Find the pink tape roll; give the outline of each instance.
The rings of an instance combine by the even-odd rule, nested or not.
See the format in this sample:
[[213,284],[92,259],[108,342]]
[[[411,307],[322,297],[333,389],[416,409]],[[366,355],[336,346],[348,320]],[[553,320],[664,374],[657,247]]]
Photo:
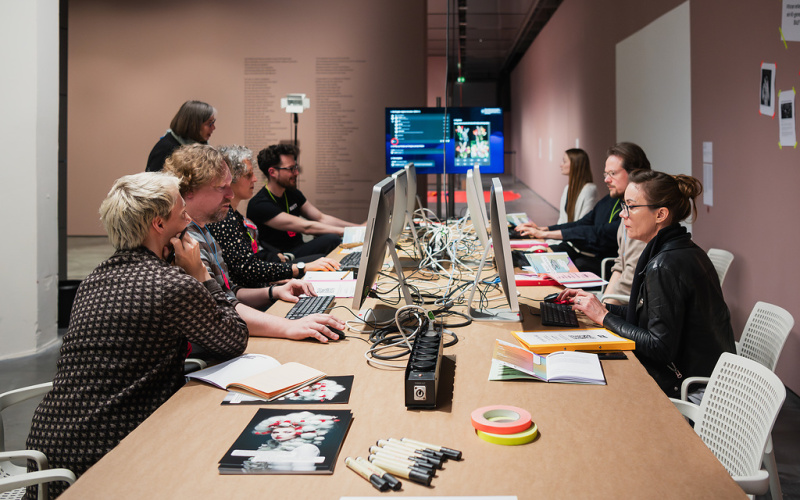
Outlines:
[[531,426],[532,421],[530,413],[523,409],[517,407],[501,405],[493,405],[479,408],[473,411],[471,415],[472,424],[475,429],[485,432],[500,434],[511,434],[521,432],[527,429]]

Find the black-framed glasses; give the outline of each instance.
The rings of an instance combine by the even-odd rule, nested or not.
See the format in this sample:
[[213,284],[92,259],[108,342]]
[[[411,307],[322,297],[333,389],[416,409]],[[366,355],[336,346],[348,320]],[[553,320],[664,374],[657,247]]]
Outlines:
[[287,170],[292,172],[293,173],[299,173],[301,172],[301,168],[298,164],[295,165],[291,167],[272,167],[278,170]]
[[630,205],[627,204],[623,202],[621,204],[621,213],[626,216],[630,215],[630,210],[635,208],[642,207],[648,207],[652,208],[659,207],[659,205],[650,204]]

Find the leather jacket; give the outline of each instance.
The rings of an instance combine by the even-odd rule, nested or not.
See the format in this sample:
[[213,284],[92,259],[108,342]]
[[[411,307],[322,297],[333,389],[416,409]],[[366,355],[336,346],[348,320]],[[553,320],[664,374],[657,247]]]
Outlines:
[[716,271],[706,253],[691,241],[688,236],[665,241],[660,250],[646,265],[636,307],[637,325],[625,321],[628,306],[608,306],[609,312],[603,322],[606,328],[636,342],[635,355],[668,396],[678,398],[683,378],[694,376],[710,376],[722,352],[735,352],[734,336],[730,321],[730,312],[724,300]]

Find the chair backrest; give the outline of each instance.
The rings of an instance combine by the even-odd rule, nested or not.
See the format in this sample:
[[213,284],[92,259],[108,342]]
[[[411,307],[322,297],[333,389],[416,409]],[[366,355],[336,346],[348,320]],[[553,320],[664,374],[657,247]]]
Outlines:
[[0,452],[5,451],[5,439],[2,415],[2,411],[8,407],[31,398],[45,394],[52,389],[52,381],[44,383],[13,390],[0,394]]
[[731,252],[720,249],[712,248],[708,250],[708,255],[717,272],[720,284],[722,284],[729,269],[730,265],[734,258],[733,254]]
[[725,467],[732,476],[749,476],[760,470],[765,447],[786,394],[785,388],[778,376],[758,362],[730,353],[723,353],[714,369],[700,406],[700,417],[695,422],[695,431]]
[[757,302],[754,307],[749,317],[737,346],[737,353],[742,356],[757,361],[771,370],[774,371],[784,344],[794,324],[794,320],[791,314],[781,307],[763,302]]

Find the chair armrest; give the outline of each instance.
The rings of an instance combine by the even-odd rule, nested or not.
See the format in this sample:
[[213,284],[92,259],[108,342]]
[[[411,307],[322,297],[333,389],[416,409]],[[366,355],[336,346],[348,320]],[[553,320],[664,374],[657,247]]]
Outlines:
[[0,411],[10,406],[34,397],[45,394],[51,390],[53,386],[52,382],[43,383],[10,391],[0,394]]
[[15,459],[28,459],[32,460],[36,463],[39,470],[48,469],[49,463],[47,458],[44,453],[36,450],[16,450],[12,451],[8,451],[0,452],[0,461]]
[[681,413],[685,417],[695,423],[700,416],[699,406],[689,402],[672,398],[669,399]]
[[13,490],[18,488],[58,481],[64,481],[71,485],[75,482],[76,478],[73,472],[67,469],[52,469],[11,476],[6,478],[0,479],[0,492]]
[[688,401],[689,386],[693,384],[702,384],[707,385],[711,377],[689,377],[683,380],[681,387],[681,394],[680,399],[684,401]]
[[735,482],[743,489],[745,493],[752,495],[763,495],[769,490],[769,473],[763,469],[756,472],[755,474],[747,476],[732,476]]

